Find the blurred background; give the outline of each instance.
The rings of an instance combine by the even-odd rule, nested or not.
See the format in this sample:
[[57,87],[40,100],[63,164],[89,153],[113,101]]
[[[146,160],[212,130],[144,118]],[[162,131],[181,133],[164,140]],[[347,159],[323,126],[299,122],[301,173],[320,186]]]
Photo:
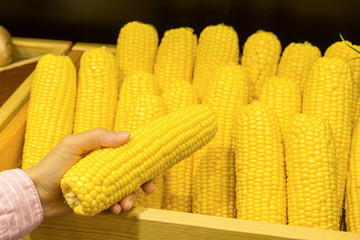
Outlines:
[[68,40],[75,42],[89,42],[115,44],[120,28],[129,21],[137,20],[152,24],[157,28],[160,38],[167,29],[185,26],[192,27],[199,36],[204,27],[214,24],[223,23],[233,26],[239,35],[240,45],[243,45],[248,36],[260,29],[271,31],[277,35],[284,49],[291,42],[301,42],[308,41],[320,48],[323,53],[330,44],[340,39],[340,33],[348,40],[355,44],[360,45],[360,0],[240,0],[58,0],[0,0],[0,24],[6,27],[14,37],[23,37]]

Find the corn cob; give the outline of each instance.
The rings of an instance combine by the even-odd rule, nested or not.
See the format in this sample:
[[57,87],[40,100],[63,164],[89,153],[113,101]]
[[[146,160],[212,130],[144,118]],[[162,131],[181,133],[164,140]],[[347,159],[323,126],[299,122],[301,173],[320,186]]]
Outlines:
[[287,186],[288,204],[288,217],[289,225],[305,226],[308,227],[335,230],[339,230],[340,218],[338,212],[337,180],[335,150],[334,141],[329,121],[322,117],[312,116],[305,114],[297,114],[289,121],[289,126],[284,136],[286,153]]
[[218,132],[210,144],[194,156],[193,185],[193,212],[202,214],[229,217],[235,217],[235,181],[234,156],[231,143],[233,132],[233,126],[235,114],[240,106],[247,104],[248,100],[249,89],[248,76],[245,68],[239,65],[222,65],[215,68],[212,74],[207,94],[202,103],[212,105],[218,118]]
[[153,25],[147,24],[140,22],[136,21],[132,21],[124,25],[120,30],[117,42],[116,50],[116,54],[117,62],[119,67],[120,81],[122,81],[127,75],[134,71],[142,70],[149,73],[153,73],[153,69],[159,40],[157,31]]
[[293,79],[299,86],[302,95],[303,94],[304,84],[308,76],[311,66],[315,60],[321,57],[321,53],[318,47],[313,45],[307,41],[303,43],[290,43],[284,50],[280,59],[278,67],[278,76]]
[[344,42],[343,41],[339,41],[334,43],[326,49],[324,56],[329,57],[338,57],[348,61],[350,65],[353,75],[354,84],[353,101],[352,107],[353,111],[353,124],[357,121],[360,115],[360,103],[359,99],[360,89],[360,59],[352,59],[359,56],[359,54],[348,46],[347,47],[346,43],[351,46],[359,50],[360,50],[360,46],[356,45],[352,45],[352,43],[348,41]]
[[114,129],[117,131],[123,130],[126,128],[125,121],[131,105],[140,95],[145,94],[160,95],[160,90],[154,77],[153,74],[142,71],[136,71],[126,77],[121,87],[119,95],[119,99],[117,105],[116,115],[115,120],[115,125]]
[[239,60],[239,49],[238,36],[235,30],[231,27],[223,24],[217,25],[212,25],[205,28],[200,34],[196,57],[194,69],[193,85],[195,89],[198,93],[200,99],[203,99],[207,93],[208,80],[211,76],[211,72],[215,66],[229,63],[233,63],[237,64]]
[[38,62],[35,70],[31,88],[30,100],[28,109],[25,139],[23,154],[22,168],[25,169],[34,165],[47,155],[54,146],[64,137],[72,133],[74,110],[75,106],[76,88],[76,70],[74,65],[69,57],[45,54]]
[[285,167],[283,139],[277,117],[270,108],[260,102],[255,102],[242,108],[236,117],[235,124],[234,142],[236,178],[236,202],[237,218],[242,219],[284,224],[287,222],[286,211],[286,190]]
[[244,45],[242,58],[241,59],[241,64],[248,69],[249,75],[252,91],[251,99],[257,99],[263,85],[265,78],[272,76],[276,76],[277,72],[278,64],[280,58],[281,50],[281,44],[276,35],[271,32],[263,31],[264,30],[259,30],[250,36],[246,41]]
[[281,129],[284,130],[288,121],[292,114],[301,112],[301,103],[302,103],[299,86],[293,79],[274,76],[276,77],[270,77],[265,80],[262,90],[259,96],[259,101],[263,102],[272,109],[275,114],[277,115]]
[[[193,154],[191,156],[185,159],[164,173],[164,189],[162,205],[163,209],[186,212],[191,212],[191,193],[192,181],[193,159]],[[167,105],[168,112],[173,112],[185,107],[190,106],[199,102],[196,93],[191,84],[187,81],[177,81],[170,84],[168,89],[164,91],[162,96]]]
[[[166,107],[162,100],[160,96],[149,94],[141,94],[130,106],[129,111],[126,115],[124,121],[122,130],[130,131],[131,133],[142,126],[166,114]],[[160,209],[161,207],[163,192],[163,176],[159,175],[154,178],[153,182],[156,188],[154,193],[150,195],[146,195],[139,187],[136,191],[136,199],[135,206],[139,206],[151,208],[155,208]]]
[[102,48],[95,48],[85,51],[82,56],[80,62],[80,67],[78,77],[78,85],[76,103],[76,108],[74,120],[74,134],[100,127],[112,130],[114,127],[114,122],[117,102],[118,100],[118,74],[115,56],[104,47]]
[[360,150],[360,126],[358,121],[355,125],[352,136],[351,151],[350,155],[349,168],[346,184],[345,208],[346,214],[345,216],[347,231],[352,232],[360,233],[360,217],[359,213],[360,205],[360,162],[359,158]]
[[189,82],[185,81],[176,81],[172,83],[171,83],[168,89],[163,92],[162,97],[167,107],[167,111],[170,112],[176,111],[182,108],[189,106],[193,104],[198,104],[199,102],[198,96],[192,85]]
[[158,81],[159,86],[162,90],[167,89],[172,82],[180,80],[184,80],[190,82],[192,81],[192,77],[195,59],[197,43],[197,38],[195,34],[193,34],[193,28],[182,28],[172,29],[165,32],[158,49],[154,67],[154,74]]
[[217,124],[215,112],[208,106],[202,105],[194,105],[169,114],[152,121],[132,133],[129,141],[125,144],[117,148],[105,148],[94,151],[86,156],[74,165],[66,172],[61,181],[61,188],[67,202],[73,209],[76,214],[85,215],[94,215],[109,207],[137,189],[142,184],[159,175],[180,161],[188,157],[208,143],[213,137],[217,130]]
[[315,61],[310,71],[308,82],[305,86],[303,101],[303,107],[302,112],[312,116],[317,115],[326,117],[330,122],[334,138],[336,152],[338,179],[338,186],[337,190],[338,194],[339,214],[341,214],[343,204],[345,187],[345,182],[348,164],[351,138],[352,121],[352,107],[353,85],[353,80],[350,65],[344,60],[340,58],[322,57]]

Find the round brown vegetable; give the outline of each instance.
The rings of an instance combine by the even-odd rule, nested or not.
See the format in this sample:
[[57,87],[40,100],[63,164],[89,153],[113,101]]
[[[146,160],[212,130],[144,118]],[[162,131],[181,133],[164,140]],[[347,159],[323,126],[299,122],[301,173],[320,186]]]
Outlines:
[[13,61],[14,57],[14,49],[12,41],[11,36],[7,29],[0,25],[0,67],[3,66],[10,64]]

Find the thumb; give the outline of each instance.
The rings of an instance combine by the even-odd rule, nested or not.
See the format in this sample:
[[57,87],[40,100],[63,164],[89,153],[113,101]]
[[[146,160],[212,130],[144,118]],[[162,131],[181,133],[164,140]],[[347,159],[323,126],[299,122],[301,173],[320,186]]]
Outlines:
[[72,165],[82,158],[87,154],[92,151],[102,147],[117,147],[123,144],[129,140],[130,134],[128,131],[123,131],[117,132],[108,130],[101,128],[94,129],[84,132],[77,134],[67,136],[61,140],[39,164],[42,165],[42,164],[46,165],[50,164],[57,169],[59,175],[63,175]]
[[121,145],[128,141],[130,134],[128,131],[118,131],[118,132],[107,130],[103,128],[98,128],[91,130],[77,134],[68,136],[63,139],[57,146],[60,147],[64,150],[75,156],[80,156],[82,157],[88,153],[99,148],[104,147],[116,147]]

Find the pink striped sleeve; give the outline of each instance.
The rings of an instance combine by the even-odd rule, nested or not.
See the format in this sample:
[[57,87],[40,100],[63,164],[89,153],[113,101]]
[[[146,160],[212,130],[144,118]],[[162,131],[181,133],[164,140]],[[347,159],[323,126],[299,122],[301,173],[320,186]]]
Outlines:
[[0,239],[17,239],[22,237],[34,230],[43,220],[43,212],[39,197],[35,186],[29,177],[29,176],[19,169],[13,169],[0,172]]

